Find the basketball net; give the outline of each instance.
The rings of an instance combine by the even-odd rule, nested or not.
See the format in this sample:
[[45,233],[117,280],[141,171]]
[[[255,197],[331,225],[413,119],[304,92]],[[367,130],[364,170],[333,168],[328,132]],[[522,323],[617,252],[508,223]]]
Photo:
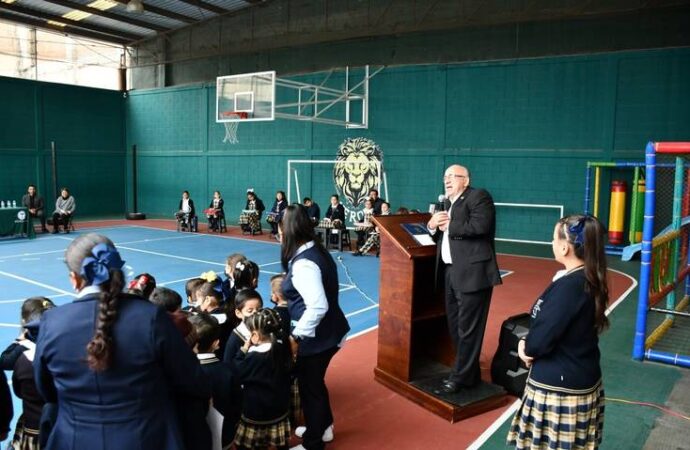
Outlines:
[[223,122],[225,129],[225,135],[223,141],[223,143],[235,144],[239,143],[237,133],[238,131],[239,119],[247,119],[247,112],[236,112],[232,111],[230,112],[223,112],[221,113],[225,118],[230,119],[238,119],[238,121]]

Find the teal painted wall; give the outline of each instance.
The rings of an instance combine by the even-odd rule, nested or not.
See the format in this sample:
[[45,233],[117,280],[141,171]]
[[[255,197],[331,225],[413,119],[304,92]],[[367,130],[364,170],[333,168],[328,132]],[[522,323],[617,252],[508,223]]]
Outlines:
[[122,94],[118,92],[0,77],[0,153],[2,160],[0,167],[0,197],[19,201],[30,183],[36,184],[47,205],[46,212],[52,214],[55,196],[51,174],[51,141],[56,143],[58,185],[69,187],[77,202],[77,213],[80,218],[122,215],[125,210],[125,167],[124,114]]
[[[451,65],[431,65],[388,68],[372,79],[370,86],[370,129],[350,131],[340,127],[285,120],[240,124],[238,145],[223,144],[224,126],[215,123],[215,84],[132,92],[126,101],[127,143],[138,147],[140,209],[149,214],[171,217],[182,190],[188,189],[198,204],[207,204],[214,189],[222,190],[231,221],[244,205],[246,187],[253,187],[269,205],[276,190],[287,190],[287,159],[334,159],[339,144],[347,137],[368,137],[381,146],[392,208],[402,206],[424,210],[442,191],[441,175],[447,164],[462,163],[472,170],[472,185],[488,188],[496,202],[563,205],[566,213],[582,211],[586,160],[642,159],[647,140],[690,140],[690,49],[674,49],[583,56]],[[505,207],[498,207],[498,236],[520,239],[550,240],[557,210]],[[330,168],[300,166],[301,194],[312,196],[324,209],[333,190],[321,181]]]

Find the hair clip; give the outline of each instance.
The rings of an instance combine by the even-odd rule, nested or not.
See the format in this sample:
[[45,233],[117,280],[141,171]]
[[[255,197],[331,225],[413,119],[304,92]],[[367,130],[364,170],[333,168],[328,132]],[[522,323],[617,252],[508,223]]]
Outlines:
[[241,261],[238,261],[236,264],[235,268],[241,270],[239,271],[244,271],[246,267]]
[[248,188],[246,192],[248,193],[252,193],[254,192],[254,188]]
[[208,282],[215,282],[218,278],[216,273],[213,271],[208,271],[203,273],[198,277]]

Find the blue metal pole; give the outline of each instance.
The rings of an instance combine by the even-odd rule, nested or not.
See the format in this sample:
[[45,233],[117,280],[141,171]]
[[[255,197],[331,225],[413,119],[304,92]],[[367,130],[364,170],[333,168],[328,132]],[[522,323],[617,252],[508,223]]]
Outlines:
[[646,337],[646,324],[649,294],[650,279],[652,256],[652,246],[655,206],[655,198],[656,176],[655,167],[656,159],[654,143],[650,141],[646,146],[645,157],[646,186],[642,242],[641,251],[641,265],[639,283],[639,287],[638,304],[632,357],[637,360],[642,360],[645,352],[644,346]]
[[674,365],[690,368],[690,358],[686,355],[675,354],[664,352],[659,351],[655,351],[650,349],[645,353],[645,358],[651,361],[661,362]]
[[590,205],[591,199],[590,201],[591,190],[590,186],[591,182],[591,176],[592,170],[590,164],[591,163],[587,163],[585,183],[585,188],[584,207],[583,209],[585,214],[590,214]]

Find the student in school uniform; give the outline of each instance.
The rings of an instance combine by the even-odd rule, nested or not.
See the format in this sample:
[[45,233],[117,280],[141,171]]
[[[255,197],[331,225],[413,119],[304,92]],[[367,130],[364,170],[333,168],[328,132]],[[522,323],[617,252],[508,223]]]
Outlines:
[[[230,367],[219,359],[215,353],[219,345],[220,329],[218,321],[211,315],[206,313],[201,313],[192,317],[190,321],[194,327],[198,340],[194,350],[201,364],[202,370],[205,374],[212,390],[212,407],[223,417],[231,415],[234,409],[232,393],[233,377]],[[232,444],[234,434],[232,428],[221,425],[218,436],[213,436],[214,439],[219,438],[222,442],[222,449]],[[209,423],[213,432],[214,427]]]
[[34,361],[34,369],[37,387],[46,401],[58,403],[57,420],[47,443],[47,449],[74,450],[93,450],[143,448],[182,450],[183,446],[173,406],[172,392],[182,393],[208,401],[211,393],[197,359],[174,326],[164,310],[140,298],[122,294],[125,280],[121,269],[124,264],[112,242],[104,236],[91,233],[78,237],[68,246],[65,255],[71,285],[79,293],[74,301],[43,313]]
[[289,411],[290,381],[289,372],[292,358],[289,347],[280,339],[281,329],[280,318],[273,309],[262,309],[244,320],[250,334],[250,338],[235,356],[235,373],[243,387],[244,398],[241,418],[234,441],[237,450],[274,447],[278,450],[289,449],[290,430]]
[[22,414],[17,422],[11,445],[11,450],[36,450],[40,449],[39,436],[39,431],[43,407],[45,403],[36,388],[33,367],[33,360],[35,353],[35,341],[38,335],[38,326],[40,318],[46,310],[56,307],[50,299],[43,297],[34,297],[26,300],[22,306],[22,313],[29,311],[25,319],[23,313],[22,320],[24,327],[24,339],[21,346],[27,349],[19,355],[14,365],[12,376],[12,389],[16,396],[22,400]]

